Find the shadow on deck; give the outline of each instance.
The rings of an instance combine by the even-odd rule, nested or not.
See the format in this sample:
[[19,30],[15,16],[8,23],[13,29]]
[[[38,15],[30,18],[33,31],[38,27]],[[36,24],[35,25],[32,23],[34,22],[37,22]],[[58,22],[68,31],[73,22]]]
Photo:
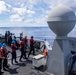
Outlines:
[[[8,60],[9,58],[8,63],[10,66],[8,70],[9,71],[3,71],[5,72],[1,75],[53,75],[46,72],[47,68],[46,66],[42,66],[38,68],[35,68],[32,64],[32,55],[30,55],[30,58],[28,60],[24,59],[22,59],[22,62],[19,62],[19,57],[20,59],[19,55],[20,57],[20,51],[18,49],[17,52],[18,57],[17,58],[18,64],[15,64],[15,61],[13,66],[11,63],[11,59],[10,61],[11,57],[11,54],[9,54],[9,56]],[[7,46],[7,49],[10,50],[10,47]],[[36,54],[38,54],[37,52]],[[27,54],[28,54],[28,53],[27,52]]]
[[52,75],[50,74],[44,74],[45,71],[46,73],[46,66],[42,66],[38,68],[36,68],[32,65],[32,61],[31,60],[27,60],[25,61],[17,63],[19,64],[10,65],[9,69],[7,70],[9,71],[4,71],[4,74],[2,75]]

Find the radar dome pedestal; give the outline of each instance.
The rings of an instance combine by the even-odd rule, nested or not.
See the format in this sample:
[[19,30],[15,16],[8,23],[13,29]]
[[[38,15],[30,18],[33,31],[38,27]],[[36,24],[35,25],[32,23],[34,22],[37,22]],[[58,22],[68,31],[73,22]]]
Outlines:
[[48,51],[48,55],[49,57],[47,61],[47,67],[49,68],[46,70],[56,75],[68,75],[68,62],[70,58],[71,54],[71,49],[70,48],[68,39],[67,34],[74,28],[76,19],[75,16],[75,14],[72,9],[69,8],[65,6],[60,6],[58,7],[54,8],[56,9],[51,10],[50,14],[49,14],[47,22],[51,30],[57,35],[56,39],[55,39],[53,44],[52,51]]

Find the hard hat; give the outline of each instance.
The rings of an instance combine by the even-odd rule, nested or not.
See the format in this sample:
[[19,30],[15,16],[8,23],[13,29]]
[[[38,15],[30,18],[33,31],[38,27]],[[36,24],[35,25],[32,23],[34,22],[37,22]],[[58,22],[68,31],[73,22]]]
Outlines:
[[9,34],[12,35],[12,33]]
[[3,42],[2,47],[6,47],[6,44],[4,43]]
[[2,46],[1,42],[0,44],[0,48]]
[[27,36],[24,36],[24,38],[27,38]]
[[32,35],[31,38],[34,38]]
[[12,43],[13,44],[17,43],[13,40]]
[[21,41],[25,40],[23,39],[25,38],[21,38]]

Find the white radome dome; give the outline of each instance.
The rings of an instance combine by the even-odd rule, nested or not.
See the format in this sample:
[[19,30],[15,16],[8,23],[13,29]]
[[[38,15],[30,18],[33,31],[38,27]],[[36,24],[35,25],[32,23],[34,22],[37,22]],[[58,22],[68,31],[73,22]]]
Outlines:
[[47,22],[51,30],[58,36],[65,36],[74,28],[76,19],[74,11],[72,9],[65,6],[60,6],[58,7],[54,8],[56,9],[51,10],[50,14],[49,14]]

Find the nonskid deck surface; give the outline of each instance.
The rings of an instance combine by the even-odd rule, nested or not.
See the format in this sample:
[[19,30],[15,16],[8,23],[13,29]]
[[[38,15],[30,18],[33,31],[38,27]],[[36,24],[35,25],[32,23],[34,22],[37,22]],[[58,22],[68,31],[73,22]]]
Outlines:
[[[20,55],[20,50],[17,50],[17,59],[18,63],[16,65],[15,61],[13,65],[11,63],[11,53],[9,53],[8,57],[9,57],[8,59],[8,63],[10,66],[8,70],[9,71],[2,71],[4,72],[3,75],[53,75],[50,73],[46,72],[46,68],[47,70],[46,66],[42,66],[39,68],[35,68],[32,64],[32,59],[33,55],[30,55],[29,59],[27,60],[22,58],[22,62],[19,61]],[[7,46],[7,48],[10,52],[11,48]],[[35,53],[38,54],[40,52]],[[28,57],[28,54],[27,55]]]
[[19,61],[19,56],[17,59],[18,63],[19,64],[14,63],[14,65],[12,65],[10,60],[8,61],[10,62],[8,62],[10,66],[8,70],[9,71],[4,71],[4,74],[2,75],[53,75],[47,72],[46,71],[46,66],[42,66],[39,68],[35,68],[32,64],[32,58],[30,57],[27,61],[26,59],[22,59],[22,62],[19,62],[18,59]]
[[[22,60],[24,61],[22,62],[17,61],[20,63],[16,64],[14,62],[14,65],[10,64],[10,60],[9,62],[10,66],[8,71],[5,71],[3,75],[27,75],[28,72],[30,72],[32,65],[31,66],[31,61],[26,62],[28,61],[24,60]],[[18,59],[17,58],[17,60],[18,60]]]

